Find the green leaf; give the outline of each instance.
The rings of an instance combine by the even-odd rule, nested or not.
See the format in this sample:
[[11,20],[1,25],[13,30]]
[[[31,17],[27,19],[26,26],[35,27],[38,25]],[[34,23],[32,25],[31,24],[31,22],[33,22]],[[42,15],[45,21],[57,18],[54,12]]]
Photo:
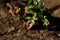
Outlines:
[[37,5],[38,3],[38,1],[37,0],[33,0],[34,5]]
[[49,22],[46,18],[45,21],[47,24]]
[[32,0],[28,0],[28,4],[31,4],[32,2]]
[[26,17],[26,19],[32,19],[30,17]]
[[34,5],[31,5],[27,8],[30,9],[31,9],[35,7]]

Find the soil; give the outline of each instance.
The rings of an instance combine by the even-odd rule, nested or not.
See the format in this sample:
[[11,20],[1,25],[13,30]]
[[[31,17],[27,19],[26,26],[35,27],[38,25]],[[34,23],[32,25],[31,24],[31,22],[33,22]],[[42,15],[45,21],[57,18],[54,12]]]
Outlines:
[[[51,29],[55,29],[54,30],[50,30],[50,32],[48,29],[44,29],[38,30],[37,29],[33,30],[34,29],[30,30],[32,29],[29,30],[25,29],[24,24],[25,22],[23,20],[21,21],[20,22],[19,15],[15,16],[11,15],[8,11],[5,6],[1,5],[0,6],[0,40],[60,40],[60,31],[53,31],[56,29],[56,26],[53,26],[55,27]],[[52,20],[54,21],[53,17]],[[56,21],[56,20],[55,19],[55,21]],[[55,24],[54,23],[54,25],[55,25]]]

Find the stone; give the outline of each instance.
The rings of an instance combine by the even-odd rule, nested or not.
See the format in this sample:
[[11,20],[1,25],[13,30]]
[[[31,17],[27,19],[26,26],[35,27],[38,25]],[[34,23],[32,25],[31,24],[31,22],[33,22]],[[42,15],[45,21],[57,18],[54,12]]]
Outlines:
[[42,1],[46,7],[46,8],[50,9],[55,7],[59,5],[60,5],[60,0],[42,0]]
[[51,16],[55,17],[60,18],[60,8],[54,11],[53,12],[52,14],[51,12]]

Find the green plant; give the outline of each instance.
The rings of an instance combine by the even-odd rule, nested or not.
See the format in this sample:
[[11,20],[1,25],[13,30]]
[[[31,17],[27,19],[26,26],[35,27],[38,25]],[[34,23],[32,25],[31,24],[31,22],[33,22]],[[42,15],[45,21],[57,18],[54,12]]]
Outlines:
[[26,19],[27,19],[29,23],[34,23],[32,24],[36,23],[33,21],[37,20],[36,15],[36,13],[34,13],[33,17],[26,17]]
[[31,14],[32,16],[33,17],[26,15],[26,18],[25,19],[29,20],[26,22],[35,24],[35,20],[37,20],[37,21],[42,18],[43,18],[43,23],[44,21],[43,26],[44,26],[45,24],[46,28],[49,22],[47,18],[46,17],[45,15],[44,17],[44,11],[46,11],[47,10],[45,6],[44,5],[41,0],[28,0],[28,5],[29,6],[25,7],[25,11],[27,14]]
[[43,23],[44,21],[43,26],[47,27],[48,24],[49,26],[49,22],[47,18],[46,20],[46,16],[44,16],[44,20]]

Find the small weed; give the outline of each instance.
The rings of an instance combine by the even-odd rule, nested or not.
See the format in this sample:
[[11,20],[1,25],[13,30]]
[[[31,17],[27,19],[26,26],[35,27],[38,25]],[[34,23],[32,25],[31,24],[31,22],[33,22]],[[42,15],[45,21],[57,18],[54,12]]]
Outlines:
[[[37,21],[42,18],[44,19],[42,19],[43,25],[44,26],[48,27],[46,26],[49,25],[49,22],[47,18],[46,17],[45,15],[44,17],[44,11],[46,11],[47,10],[41,0],[28,0],[28,5],[29,6],[25,7],[25,10],[27,14],[31,14],[32,16],[33,17],[26,15],[26,19],[29,21],[26,22],[30,23],[35,24],[35,20],[37,20]],[[31,28],[31,25],[28,25],[30,26],[26,28],[30,28],[29,27]]]

